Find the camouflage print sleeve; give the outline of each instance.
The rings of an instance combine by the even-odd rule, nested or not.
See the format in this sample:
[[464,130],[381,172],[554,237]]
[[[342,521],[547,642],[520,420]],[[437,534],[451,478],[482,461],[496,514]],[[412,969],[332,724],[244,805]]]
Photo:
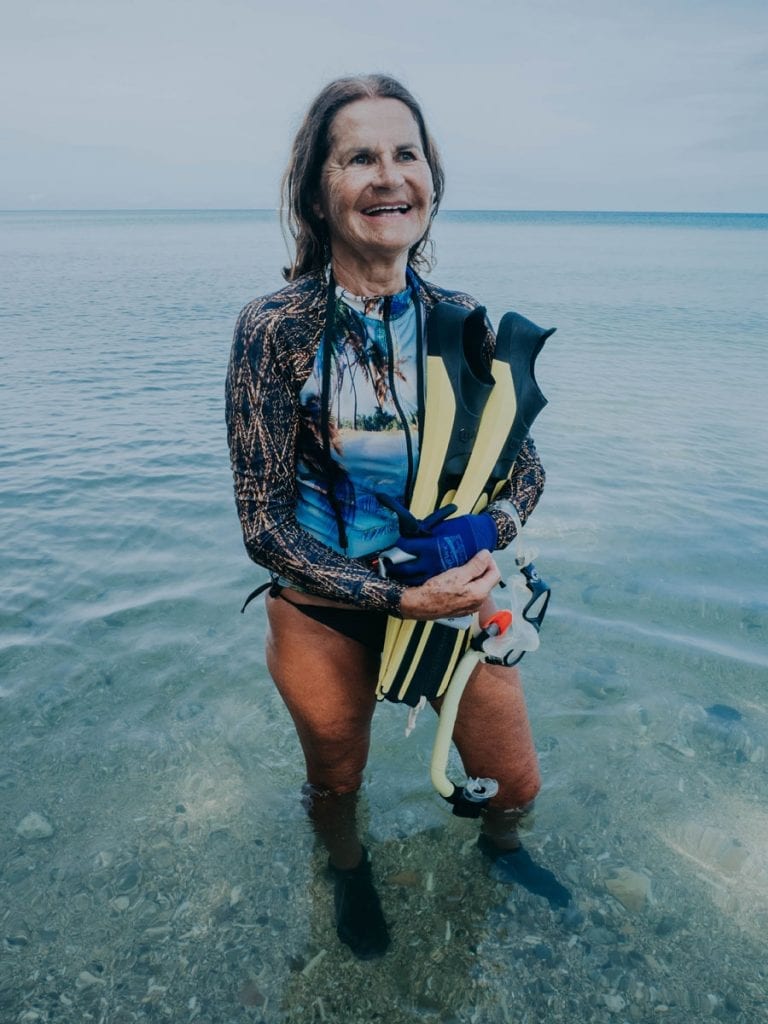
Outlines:
[[[545,479],[545,472],[532,439],[529,435],[523,444],[510,477],[498,495],[496,500],[511,500],[516,508],[523,525],[536,506],[543,490]],[[492,504],[488,510],[496,522],[498,533],[497,549],[505,548],[515,538],[516,530],[512,517],[501,509],[495,509]]]

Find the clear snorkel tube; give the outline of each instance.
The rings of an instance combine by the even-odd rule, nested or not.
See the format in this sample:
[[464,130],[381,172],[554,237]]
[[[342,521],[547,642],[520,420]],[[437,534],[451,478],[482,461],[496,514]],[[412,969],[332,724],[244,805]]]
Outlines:
[[550,588],[538,575],[532,560],[536,552],[524,546],[522,537],[523,529],[516,509],[512,503],[504,501],[504,508],[514,519],[517,530],[513,546],[517,571],[512,579],[502,586],[502,595],[497,594],[499,607],[489,620],[477,626],[468,649],[458,664],[444,696],[431,762],[431,779],[437,791],[453,805],[453,813],[459,816],[476,817],[498,791],[497,780],[468,778],[463,787],[454,786],[446,774],[449,750],[459,706],[467,683],[476,665],[481,662],[509,666],[515,666],[528,651],[536,651],[540,645],[539,632],[550,598]]

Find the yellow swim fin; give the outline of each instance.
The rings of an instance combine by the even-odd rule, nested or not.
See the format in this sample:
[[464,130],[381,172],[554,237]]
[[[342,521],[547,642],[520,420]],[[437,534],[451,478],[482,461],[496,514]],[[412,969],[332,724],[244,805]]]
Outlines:
[[[418,519],[451,502],[457,506],[455,516],[482,511],[495,496],[512,471],[515,460],[535,418],[547,402],[535,381],[535,359],[552,330],[545,331],[517,313],[506,313],[500,324],[491,372],[494,382],[490,397],[486,395],[468,459],[465,446],[454,455],[452,443],[465,432],[457,404],[449,399],[457,390],[451,380],[458,368],[445,361],[445,351],[456,344],[455,334],[436,340],[432,335],[459,321],[445,313],[427,325],[427,345],[433,344],[433,363],[428,358],[425,420],[419,466],[410,510]],[[445,692],[456,665],[470,644],[470,629],[458,630],[442,623],[389,618],[376,696],[415,706],[423,695],[431,700]],[[450,432],[444,429],[451,411],[454,415]],[[471,378],[464,377],[464,386],[471,385]],[[463,471],[456,472],[463,459]]]

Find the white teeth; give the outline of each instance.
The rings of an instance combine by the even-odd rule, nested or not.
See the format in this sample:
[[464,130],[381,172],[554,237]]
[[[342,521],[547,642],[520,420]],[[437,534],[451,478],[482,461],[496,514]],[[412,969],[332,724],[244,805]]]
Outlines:
[[364,210],[364,213],[369,214],[373,214],[393,212],[407,212],[410,207],[406,204],[401,205],[371,207]]

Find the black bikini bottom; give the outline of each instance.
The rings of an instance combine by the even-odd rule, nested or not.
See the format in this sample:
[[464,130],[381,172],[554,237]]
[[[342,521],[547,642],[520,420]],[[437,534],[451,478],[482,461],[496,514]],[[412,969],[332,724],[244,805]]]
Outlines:
[[270,590],[270,596],[278,597],[290,604],[304,615],[330,628],[343,635],[356,641],[377,654],[382,653],[388,616],[386,612],[361,609],[338,608],[308,604],[300,604],[286,597],[281,588],[275,587]]

